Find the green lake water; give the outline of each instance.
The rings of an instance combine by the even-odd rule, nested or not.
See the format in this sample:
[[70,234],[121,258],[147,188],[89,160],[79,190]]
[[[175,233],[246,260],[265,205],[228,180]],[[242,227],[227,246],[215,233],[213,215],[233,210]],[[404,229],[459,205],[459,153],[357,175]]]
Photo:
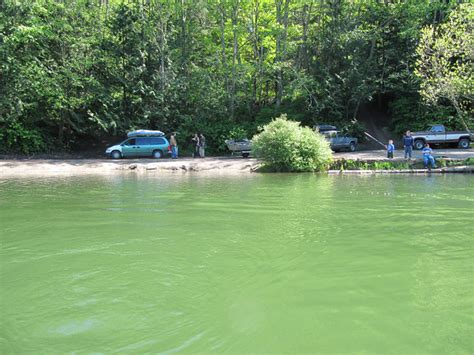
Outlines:
[[423,176],[373,176],[367,177],[255,174],[235,177],[209,177],[201,175],[170,175],[158,177],[90,177],[55,179],[0,179],[0,354],[49,353],[245,353],[474,354],[474,177],[469,175]]

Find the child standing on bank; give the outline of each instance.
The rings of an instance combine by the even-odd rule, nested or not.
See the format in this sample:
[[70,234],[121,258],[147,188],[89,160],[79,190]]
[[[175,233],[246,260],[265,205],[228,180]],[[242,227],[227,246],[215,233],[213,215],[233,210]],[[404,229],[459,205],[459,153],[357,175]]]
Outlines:
[[393,153],[395,149],[395,147],[393,143],[393,140],[389,140],[388,143],[388,145],[386,145],[387,151],[387,158],[392,159],[393,159]]

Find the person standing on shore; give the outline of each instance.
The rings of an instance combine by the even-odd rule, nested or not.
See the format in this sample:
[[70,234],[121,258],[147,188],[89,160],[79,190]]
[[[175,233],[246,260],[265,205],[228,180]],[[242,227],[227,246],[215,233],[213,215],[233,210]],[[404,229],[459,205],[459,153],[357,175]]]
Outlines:
[[200,141],[199,137],[197,133],[195,133],[192,139],[193,144],[194,148],[193,153],[193,158],[199,157],[200,151],[199,153],[200,145]]
[[388,143],[387,147],[386,145],[387,151],[387,158],[392,159],[393,159],[393,153],[395,149],[395,147],[393,143],[393,140],[389,140]]
[[405,160],[409,159],[410,160],[411,160],[414,141],[413,137],[411,136],[411,132],[412,131],[408,130],[403,138],[404,154]]
[[178,147],[176,137],[175,138],[176,133],[174,132],[173,132],[170,137],[171,154],[171,158],[173,159],[177,159],[178,157]]
[[206,139],[204,135],[201,133],[199,136],[199,156],[204,159],[205,155]]

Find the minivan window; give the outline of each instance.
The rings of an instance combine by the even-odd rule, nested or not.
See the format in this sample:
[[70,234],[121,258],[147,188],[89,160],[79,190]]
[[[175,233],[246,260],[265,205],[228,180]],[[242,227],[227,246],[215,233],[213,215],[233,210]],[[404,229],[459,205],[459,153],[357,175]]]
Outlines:
[[136,144],[136,140],[135,139],[131,139],[127,141],[123,144],[129,146],[134,145]]
[[141,137],[143,138],[138,138],[136,139],[137,145],[161,145],[166,144],[165,140],[163,138],[157,137]]
[[148,144],[157,145],[161,145],[166,144],[164,139],[159,137],[153,137],[151,138],[150,139],[150,143]]

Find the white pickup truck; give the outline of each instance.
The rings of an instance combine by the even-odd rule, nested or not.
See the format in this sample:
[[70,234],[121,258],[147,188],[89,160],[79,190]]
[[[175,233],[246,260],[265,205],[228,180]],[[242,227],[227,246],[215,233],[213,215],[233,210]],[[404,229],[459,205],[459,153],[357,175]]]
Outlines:
[[416,132],[412,132],[412,136],[414,140],[414,148],[420,150],[423,148],[425,143],[434,144],[456,144],[459,148],[466,149],[470,147],[470,142],[474,140],[474,136],[472,133],[465,131],[446,131],[445,125],[432,125],[428,130],[424,131]]

